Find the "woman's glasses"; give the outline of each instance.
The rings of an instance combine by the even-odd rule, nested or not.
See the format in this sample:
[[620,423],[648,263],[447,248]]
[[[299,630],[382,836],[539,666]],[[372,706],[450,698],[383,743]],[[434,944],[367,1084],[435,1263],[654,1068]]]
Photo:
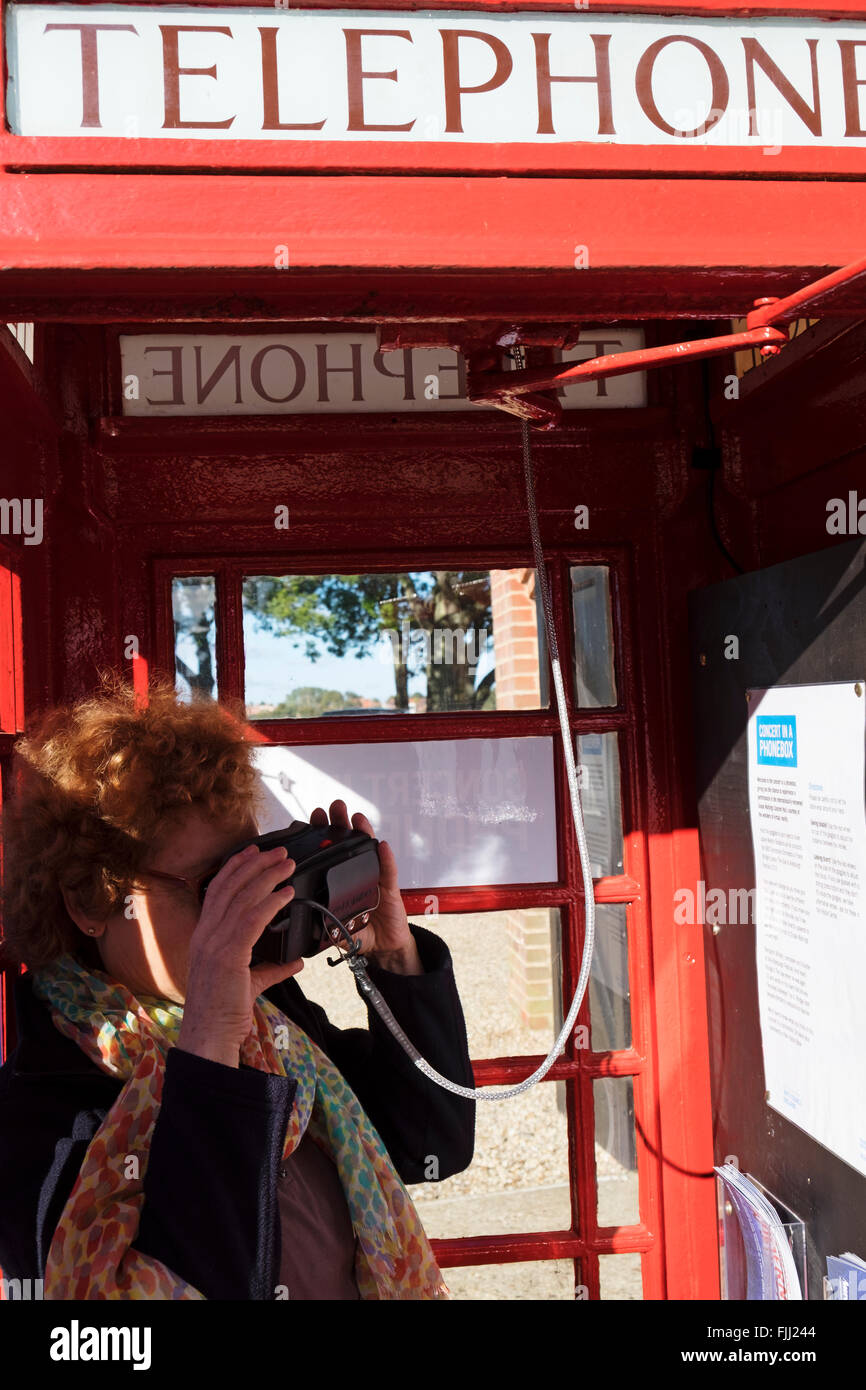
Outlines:
[[[136,886],[142,891],[147,892],[148,887],[147,883],[141,883],[140,879],[153,879],[160,883],[176,886],[191,894],[198,906],[200,899],[200,891],[203,881],[221,867],[225,855],[218,857],[202,872],[196,876],[192,877],[170,874],[150,868],[141,868],[136,878]],[[256,828],[254,822],[250,828],[252,835],[256,835]]]
[[[140,877],[151,878],[163,883],[180,886],[191,893],[197,904],[199,900],[199,891],[201,883],[213,870],[216,864],[212,864],[200,874],[194,877],[186,877],[168,874],[164,872],[151,869],[141,869]],[[147,891],[148,884],[137,884],[140,890]]]

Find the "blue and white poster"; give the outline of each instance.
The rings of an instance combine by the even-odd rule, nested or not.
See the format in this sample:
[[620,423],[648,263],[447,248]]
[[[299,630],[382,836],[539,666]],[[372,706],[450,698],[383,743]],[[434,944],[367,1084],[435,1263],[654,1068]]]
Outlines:
[[759,1008],[767,1104],[866,1176],[866,1030],[863,1007],[863,982],[866,978],[866,808],[863,801],[866,765],[866,681],[756,689],[749,692],[748,773],[751,834],[755,865],[755,922]]

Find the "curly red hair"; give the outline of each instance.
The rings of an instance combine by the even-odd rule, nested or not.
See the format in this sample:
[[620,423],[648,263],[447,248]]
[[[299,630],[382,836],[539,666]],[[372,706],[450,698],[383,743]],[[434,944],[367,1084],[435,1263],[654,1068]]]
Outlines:
[[259,793],[247,728],[238,712],[201,696],[182,703],[167,676],[151,680],[145,703],[119,675],[102,673],[100,690],[94,696],[44,712],[14,747],[15,793],[4,815],[4,955],[33,969],[69,951],[84,960],[90,945],[68,916],[60,889],[72,890],[86,915],[105,918],[122,907],[156,837],[173,816],[189,807],[204,808],[221,824],[255,814]]

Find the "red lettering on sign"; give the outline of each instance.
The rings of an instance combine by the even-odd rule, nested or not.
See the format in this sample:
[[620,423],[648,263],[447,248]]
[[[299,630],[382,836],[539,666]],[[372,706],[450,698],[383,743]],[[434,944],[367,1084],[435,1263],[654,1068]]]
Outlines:
[[747,101],[749,116],[749,135],[758,136],[754,68],[756,64],[763,70],[776,88],[804,123],[813,135],[822,135],[817,59],[817,38],[807,40],[811,58],[812,94],[813,105],[811,109],[805,100],[759,43],[754,38],[742,38],[746,62]]
[[[306,368],[301,354],[289,345],[276,343],[263,346],[253,357],[250,368],[251,383],[259,397],[272,403],[285,403],[296,398],[304,388],[306,377]],[[264,388],[263,379],[263,366],[268,353],[277,351],[285,352],[291,357],[295,371],[295,382],[293,387],[286,395],[281,397],[269,394]]]
[[[457,30],[440,30],[443,48],[444,81],[446,116],[446,132],[463,133],[461,97],[466,94],[481,94],[498,88],[506,81],[512,72],[513,62],[509,49],[501,39],[479,31]],[[487,44],[495,55],[496,65],[493,75],[485,82],[473,87],[462,87],[460,79],[459,45],[461,38],[478,40]]]
[[[650,45],[640,59],[636,72],[635,87],[639,103],[647,118],[660,129],[669,134],[682,138],[696,138],[706,133],[720,121],[726,110],[729,98],[729,82],[723,64],[714,50],[703,41],[684,35],[671,35],[656,41]],[[696,48],[706,60],[712,83],[712,93],[710,110],[706,119],[702,124],[690,130],[678,130],[665,121],[658,109],[654,97],[652,83],[654,65],[660,53],[672,43],[687,43]]]
[[352,366],[328,366],[327,361],[328,343],[316,343],[318,373],[318,402],[329,401],[328,388],[328,374],[333,373],[351,373],[353,377],[353,401],[364,401],[361,352],[363,345],[357,341],[350,344],[352,359]]
[[49,23],[45,26],[44,33],[54,30],[75,30],[79,32],[81,41],[83,109],[81,128],[101,128],[99,104],[98,55],[98,32],[103,31],[127,31],[139,35],[133,24],[125,24]]
[[152,368],[151,375],[169,375],[172,379],[172,389],[173,393],[170,399],[155,400],[149,397],[146,398],[148,404],[160,404],[181,405],[185,404],[183,392],[182,346],[147,346],[144,350],[145,355],[155,352],[168,352],[171,359],[171,367],[162,369]]
[[221,121],[183,120],[180,116],[180,76],[206,76],[216,79],[217,68],[215,64],[209,68],[180,68],[179,63],[179,32],[212,32],[232,37],[231,28],[219,26],[159,25],[160,29],[163,41],[163,55],[165,110],[163,128],[175,129],[186,128],[229,128],[235,120],[234,116]]
[[536,54],[536,76],[538,99],[538,134],[555,134],[552,116],[551,87],[552,82],[593,83],[598,87],[599,120],[598,135],[615,135],[612,111],[610,57],[609,59],[610,34],[595,34],[590,36],[595,49],[596,67],[595,76],[551,75],[549,47],[551,35],[547,33],[532,33]]
[[321,129],[325,123],[325,119],[315,122],[300,123],[284,122],[280,120],[277,51],[277,28],[260,27],[262,59],[263,130],[292,130]]
[[845,137],[865,137],[866,133],[862,126],[860,112],[860,94],[857,88],[866,85],[866,78],[857,77],[856,60],[856,49],[862,46],[866,47],[866,40],[840,40],[839,44],[841,56],[844,102],[846,124]]
[[414,119],[402,124],[374,124],[365,122],[363,81],[375,79],[397,81],[397,71],[383,72],[365,71],[362,67],[361,40],[366,36],[380,36],[399,37],[413,42],[411,33],[406,30],[344,30],[347,60],[348,108],[349,116],[347,129],[351,131],[411,130],[415,123]]

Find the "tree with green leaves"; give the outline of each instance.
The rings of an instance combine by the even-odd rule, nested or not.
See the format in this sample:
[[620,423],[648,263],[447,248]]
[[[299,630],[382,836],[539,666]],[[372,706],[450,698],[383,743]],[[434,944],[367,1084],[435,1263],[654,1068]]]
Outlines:
[[490,577],[488,571],[429,571],[405,574],[254,576],[244,580],[244,609],[252,614],[258,629],[303,640],[305,658],[313,664],[324,651],[339,658],[351,654],[365,659],[379,649],[383,634],[390,636],[396,693],[395,709],[405,711],[409,709],[409,682],[423,671],[427,679],[427,711],[472,710],[495,707],[494,670],[477,682],[478,641],[491,632]]
[[351,708],[362,708],[362,697],[352,692],[342,692],[310,686],[304,686],[287,693],[284,699],[264,716],[272,719],[283,718],[316,717],[323,714]]

